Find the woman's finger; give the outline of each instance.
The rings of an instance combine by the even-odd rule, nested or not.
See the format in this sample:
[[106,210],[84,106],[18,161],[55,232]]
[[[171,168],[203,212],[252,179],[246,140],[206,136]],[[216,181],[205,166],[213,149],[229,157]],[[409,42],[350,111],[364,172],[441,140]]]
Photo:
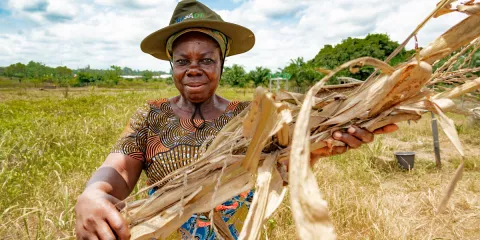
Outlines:
[[98,236],[100,240],[113,240],[117,239],[111,229],[107,222],[102,221],[97,223],[97,227],[96,231]]
[[397,130],[398,130],[398,126],[395,124],[391,124],[387,125],[383,127],[379,128],[373,131],[375,132],[372,133],[377,134],[384,134],[393,132]]
[[98,237],[90,231],[84,227],[81,221],[77,219],[76,224],[76,239],[84,240],[88,240],[92,239],[94,240],[98,240]]
[[87,233],[83,235],[77,235],[76,237],[77,239],[86,240],[99,240],[99,238],[94,234]]
[[348,148],[345,146],[337,146],[339,147],[334,147],[332,150],[332,155],[342,154],[346,152]]
[[360,128],[356,126],[352,126],[348,128],[347,132],[352,135],[364,142],[364,143],[368,143],[373,142],[374,138],[374,134],[365,129]]
[[106,219],[111,228],[114,232],[119,240],[129,240],[130,238],[130,231],[129,231],[127,222],[125,220],[116,209],[109,214],[108,214]]
[[310,159],[310,163],[312,167],[320,158],[325,157],[331,156],[344,153],[347,151],[347,147],[343,146],[338,146],[336,147],[330,148],[326,147],[314,150],[315,151],[311,152]]
[[333,138],[336,140],[341,141],[348,145],[349,147],[353,148],[357,148],[361,146],[362,145],[362,141],[359,139],[347,133],[343,133],[339,131],[337,131],[333,134]]

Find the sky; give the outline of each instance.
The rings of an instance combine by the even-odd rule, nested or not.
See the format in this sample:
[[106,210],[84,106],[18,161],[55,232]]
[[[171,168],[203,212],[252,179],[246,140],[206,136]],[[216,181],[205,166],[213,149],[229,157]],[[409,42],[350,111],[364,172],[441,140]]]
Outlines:
[[[0,0],[0,66],[6,66],[18,62],[26,63],[31,60],[54,67],[64,65],[74,69],[84,67],[88,65],[92,68],[105,69],[112,65],[136,69],[169,71],[169,64],[142,52],[139,46],[144,37],[161,28],[167,26],[178,0]],[[370,33],[386,33],[395,41],[402,42],[435,7],[437,0],[252,0],[200,0],[222,16],[223,20],[249,27],[256,35],[256,44],[252,50],[244,54],[227,58],[226,66],[240,64],[248,70],[261,66],[274,70],[285,67],[293,58],[302,57],[306,60],[312,59],[325,44],[337,44],[347,37],[364,37]],[[430,21],[418,35],[419,45],[425,46],[466,16],[456,12]],[[413,48],[414,44],[409,42],[408,49]]]

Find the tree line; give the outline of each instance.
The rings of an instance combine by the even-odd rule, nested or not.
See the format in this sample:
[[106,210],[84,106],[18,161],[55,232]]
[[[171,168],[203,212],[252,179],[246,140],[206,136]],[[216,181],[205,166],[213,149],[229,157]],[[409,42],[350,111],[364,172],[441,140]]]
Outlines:
[[[221,84],[236,87],[245,87],[268,86],[271,73],[287,73],[291,76],[290,85],[298,87],[307,87],[311,86],[326,74],[318,69],[331,70],[345,62],[361,57],[368,56],[384,60],[399,46],[398,42],[392,40],[385,34],[370,34],[363,38],[346,38],[336,45],[325,45],[316,55],[313,59],[305,60],[301,57],[291,60],[286,67],[273,70],[263,67],[259,67],[247,72],[243,66],[236,64],[224,67]],[[31,60],[28,64],[16,63],[6,67],[0,67],[0,75],[20,81],[27,81],[52,82],[72,86],[83,86],[92,84],[105,83],[109,85],[117,85],[121,75],[133,75],[140,76],[143,81],[151,81],[153,76],[166,73],[160,71],[136,70],[126,67],[112,66],[107,70],[92,69],[88,66],[84,68],[73,70],[63,66],[53,68]],[[340,82],[339,77],[346,77],[364,80],[375,70],[371,67],[366,66],[353,73],[346,69],[336,75],[329,84],[335,84]],[[406,61],[415,54],[415,50],[403,50],[389,62],[393,66]],[[475,54],[472,67],[480,67],[480,52]]]
[[113,65],[108,69],[93,69],[88,66],[73,70],[65,66],[51,67],[45,65],[45,64],[33,61],[31,61],[26,64],[20,63],[12,64],[6,67],[0,67],[0,75],[8,78],[17,80],[20,82],[47,83],[57,84],[61,86],[82,86],[99,83],[109,85],[117,85],[122,75],[126,75],[141,76],[142,80],[147,81],[151,80],[154,75],[166,74],[162,71],[136,70],[126,67],[122,68],[118,66]]

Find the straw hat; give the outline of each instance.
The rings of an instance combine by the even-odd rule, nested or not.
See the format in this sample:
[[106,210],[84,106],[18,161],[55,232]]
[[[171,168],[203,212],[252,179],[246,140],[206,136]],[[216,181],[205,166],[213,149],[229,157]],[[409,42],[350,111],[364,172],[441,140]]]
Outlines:
[[223,21],[219,15],[203,4],[195,0],[185,0],[179,2],[174,11],[169,25],[151,34],[144,39],[141,44],[141,50],[146,53],[150,54],[155,57],[162,60],[169,60],[166,51],[166,44],[169,37],[174,34],[185,29],[198,27],[214,29],[224,34],[231,39],[230,48],[228,56],[239,54],[249,51],[254,45],[255,41],[255,37],[252,31],[242,26],[235,24]]

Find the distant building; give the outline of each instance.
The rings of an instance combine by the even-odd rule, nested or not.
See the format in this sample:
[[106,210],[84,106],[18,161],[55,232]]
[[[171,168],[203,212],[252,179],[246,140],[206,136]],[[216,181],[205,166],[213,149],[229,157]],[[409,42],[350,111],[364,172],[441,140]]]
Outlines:
[[134,79],[141,78],[144,76],[132,75],[124,75],[120,76],[121,78],[128,79]]
[[172,77],[171,74],[163,74],[159,77],[166,79],[167,78],[171,78]]
[[[139,75],[124,75],[120,76],[121,78],[126,79],[136,79],[143,78],[143,76]],[[169,74],[161,74],[163,75],[152,76],[153,79],[166,79],[171,77],[171,75]]]

